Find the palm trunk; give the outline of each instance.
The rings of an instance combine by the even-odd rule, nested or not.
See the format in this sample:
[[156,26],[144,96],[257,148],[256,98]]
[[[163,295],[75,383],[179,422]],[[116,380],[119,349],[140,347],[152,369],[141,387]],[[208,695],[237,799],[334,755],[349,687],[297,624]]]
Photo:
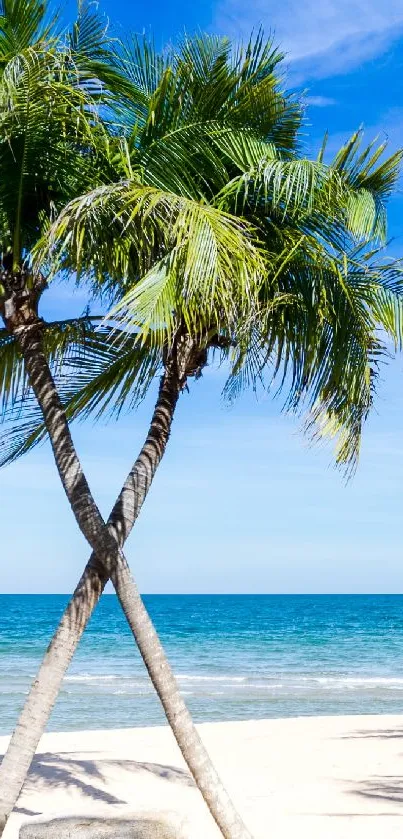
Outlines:
[[44,731],[50,714],[59,693],[62,681],[84,630],[107,581],[107,575],[96,568],[90,569],[88,564],[63,616],[47,650],[19,718],[0,768],[0,838],[9,817],[18,799],[40,739]]
[[20,346],[29,380],[43,414],[59,476],[80,530],[92,548],[104,561],[110,551],[114,556],[118,545],[107,532],[100,512],[94,500],[75,449],[63,407],[54,383],[47,359],[43,350],[42,322],[37,319],[28,325],[15,328],[14,334]]
[[[85,628],[108,580],[108,575],[103,564],[93,552],[48,648],[19,718],[6,753],[0,766],[0,837],[8,818],[17,801],[40,739],[60,690],[61,684]],[[108,520],[108,527],[121,548],[128,536],[139,514],[168,442],[179,390],[168,371],[162,376],[158,397],[147,437],[138,457],[128,475]]]
[[156,631],[148,614],[126,561],[122,558],[112,573],[111,578],[149,674],[163,707],[169,723],[183,757],[216,823],[225,839],[252,839],[221,781],[201,740],[183,698]]
[[[130,488],[130,476],[111,515],[112,520],[121,524],[106,528],[91,494],[72,441],[66,418],[43,351],[40,330],[37,325],[18,331],[18,337],[31,383],[43,413],[61,480],[81,530],[97,554],[91,573],[99,562],[103,570],[95,587],[96,594],[86,600],[87,620],[101,593],[107,576],[111,577],[126,616],[184,758],[211,812],[225,839],[250,839],[250,835],[243,824],[220,780],[198,735],[181,695],[157,635],[132,578],[126,561],[120,549],[120,542],[125,539],[130,528],[130,507],[139,512],[139,505],[134,504]],[[84,615],[80,621],[75,623],[70,619],[70,626],[79,627],[76,642],[61,638],[66,666],[63,670],[62,656],[55,667],[56,676],[51,678],[53,688],[45,693],[49,713],[57,696],[63,674],[70,661],[86,622]],[[24,772],[18,769],[18,747],[17,728],[10,749],[13,777],[24,775],[22,782],[14,783],[20,790],[48,715],[43,709],[37,710],[38,724],[29,749],[23,747],[25,762]],[[150,452],[146,452],[139,474],[143,483],[144,497],[159,461],[151,469]],[[0,809],[0,832],[15,801],[10,794],[5,802],[3,816]],[[152,439],[152,447],[161,457],[165,446],[158,433]],[[20,729],[20,736],[23,744],[31,719],[27,712]],[[168,375],[167,386],[172,390],[173,384],[172,377]],[[179,382],[176,374],[176,403],[179,391]],[[39,704],[34,696],[33,709]],[[5,774],[9,758],[5,758]],[[51,644],[47,654],[53,653]],[[65,622],[68,609],[61,625]]]

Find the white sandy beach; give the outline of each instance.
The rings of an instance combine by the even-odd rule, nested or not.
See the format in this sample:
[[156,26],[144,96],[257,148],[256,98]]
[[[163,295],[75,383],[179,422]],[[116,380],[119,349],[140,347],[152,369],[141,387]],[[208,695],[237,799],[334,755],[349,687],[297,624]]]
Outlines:
[[[199,730],[226,784],[255,839],[303,837],[307,839],[387,839],[403,835],[403,716],[378,715],[374,716],[324,717],[202,724]],[[137,818],[162,816],[177,827],[179,839],[218,839],[219,835],[184,766],[170,730],[163,727],[48,734],[42,739],[28,780],[3,838],[16,839],[21,823],[70,816]],[[0,754],[4,753],[7,737],[0,739]]]

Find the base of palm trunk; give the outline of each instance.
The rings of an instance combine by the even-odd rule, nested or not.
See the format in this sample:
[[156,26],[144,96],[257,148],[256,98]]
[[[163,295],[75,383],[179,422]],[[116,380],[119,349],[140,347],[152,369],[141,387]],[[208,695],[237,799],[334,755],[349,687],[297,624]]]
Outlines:
[[55,819],[45,822],[32,823],[21,826],[19,834],[20,839],[74,839],[113,839],[181,839],[180,835],[175,828],[166,823],[149,819],[133,818],[133,820],[114,818],[95,818],[78,817],[70,818]]

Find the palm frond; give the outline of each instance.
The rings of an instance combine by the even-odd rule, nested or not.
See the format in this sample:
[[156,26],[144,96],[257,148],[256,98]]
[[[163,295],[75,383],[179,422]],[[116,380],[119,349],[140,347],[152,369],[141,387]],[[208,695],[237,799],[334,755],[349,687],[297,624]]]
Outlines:
[[347,210],[347,223],[354,236],[367,240],[374,237],[385,243],[387,234],[385,202],[395,187],[400,173],[403,156],[403,151],[399,150],[388,157],[383,157],[387,147],[387,142],[378,143],[376,138],[362,150],[363,130],[354,133],[343,147],[339,151],[330,165],[332,169],[338,172],[351,190],[349,204]]
[[[98,333],[87,334],[84,343],[73,336],[52,350],[50,332],[47,351],[70,419],[119,413],[125,405],[134,407],[152,381],[179,326],[206,350],[213,345],[231,367],[225,395],[233,399],[244,387],[270,387],[283,395],[285,410],[308,411],[308,429],[315,439],[325,434],[336,435],[339,462],[354,463],[359,447],[362,427],[375,395],[377,367],[391,338],[398,348],[403,336],[401,266],[379,260],[378,246],[386,237],[386,205],[400,167],[402,153],[386,157],[385,146],[377,141],[362,148],[362,132],[355,133],[328,166],[325,161],[326,137],[317,160],[304,159],[299,152],[303,107],[284,90],[280,54],[261,30],[237,51],[228,39],[201,35],[159,54],[147,39],[130,39],[123,45],[110,39],[91,4],[83,5],[68,48],[33,49],[31,44],[5,66],[0,87],[0,229],[2,248],[30,255],[37,270],[75,272],[111,301],[109,318]],[[24,386],[23,373],[6,335],[4,341],[3,387],[10,392],[5,414],[12,413]],[[9,457],[30,447],[41,433],[33,427],[28,406],[10,439]],[[21,247],[16,248],[15,229],[21,229]]]
[[103,59],[109,54],[109,39],[107,36],[108,25],[104,18],[98,13],[98,4],[92,0],[80,0],[78,7],[78,15],[69,34],[69,45],[73,54],[81,57],[85,56],[89,59]]
[[56,34],[57,14],[48,16],[46,5],[42,0],[1,0],[0,5],[0,74],[8,62],[17,55],[39,43],[50,39],[50,36]]
[[[95,330],[89,318],[75,322],[48,325],[45,335],[45,344],[57,388],[69,422],[92,417],[96,420],[113,417],[118,418],[123,409],[133,410],[143,398],[162,365],[161,351],[148,345],[141,346],[135,337],[129,342],[126,335],[117,338],[115,329],[113,343],[109,328],[100,327]],[[32,392],[26,384],[23,390],[14,373],[15,389],[13,402],[8,401],[3,416],[0,437],[0,466],[13,462],[45,440],[47,435],[40,409]]]
[[[17,342],[5,329],[0,332],[0,407],[2,420],[0,439],[0,466],[10,462],[29,450],[46,437],[46,431],[40,409],[30,388],[23,361]],[[94,330],[93,324],[88,317],[46,323],[43,334],[43,345],[53,372],[56,378],[73,358],[78,358]]]
[[[51,228],[48,239],[55,250],[54,258],[56,267],[69,264],[83,271],[91,271],[101,284],[106,274],[135,284],[111,312],[111,317],[129,326],[141,324],[145,337],[151,330],[154,339],[164,342],[173,325],[173,318],[182,315],[190,328],[199,330],[202,318],[205,324],[233,324],[235,305],[250,307],[264,272],[264,263],[255,242],[253,229],[250,225],[211,206],[138,184],[134,180],[102,188],[68,205]],[[44,254],[39,252],[39,262]],[[106,230],[110,237],[107,242]]]
[[[62,320],[45,323],[43,331],[43,341],[44,349],[50,364],[55,373],[60,370],[71,360],[72,356],[78,357],[80,350],[86,346],[90,336],[94,333],[93,320],[85,316],[78,318]],[[3,417],[9,411],[19,407],[29,388],[28,381],[24,368],[23,359],[15,338],[5,329],[1,329],[0,334],[0,413]]]
[[[71,83],[65,72],[65,62],[62,55],[42,48],[38,49],[30,48],[9,61],[3,73],[0,85],[0,238],[2,252],[11,251],[17,264],[29,252],[38,234],[38,225],[51,216],[77,188],[78,182],[82,186],[89,184],[92,158],[89,152],[97,135],[94,129],[95,115],[85,92]],[[86,147],[87,154],[82,153]]]

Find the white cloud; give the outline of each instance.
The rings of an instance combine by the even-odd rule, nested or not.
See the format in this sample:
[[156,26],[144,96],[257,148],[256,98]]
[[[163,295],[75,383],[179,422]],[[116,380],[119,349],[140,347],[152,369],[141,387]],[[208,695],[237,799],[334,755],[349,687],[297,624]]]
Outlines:
[[241,0],[219,0],[213,27],[222,32],[227,32],[236,38],[248,36],[253,28],[263,25],[266,32],[273,32],[277,43],[288,53],[290,61],[301,79],[308,76],[327,76],[344,71],[370,57],[383,51],[403,30],[403,0],[388,0],[382,4],[377,0],[323,0],[319,4],[313,0],[290,0],[282,4],[268,4],[266,0],[256,0],[251,4],[246,4]]
[[321,96],[305,96],[304,100],[307,105],[315,107],[323,107],[332,106],[336,104],[336,100],[329,97]]

